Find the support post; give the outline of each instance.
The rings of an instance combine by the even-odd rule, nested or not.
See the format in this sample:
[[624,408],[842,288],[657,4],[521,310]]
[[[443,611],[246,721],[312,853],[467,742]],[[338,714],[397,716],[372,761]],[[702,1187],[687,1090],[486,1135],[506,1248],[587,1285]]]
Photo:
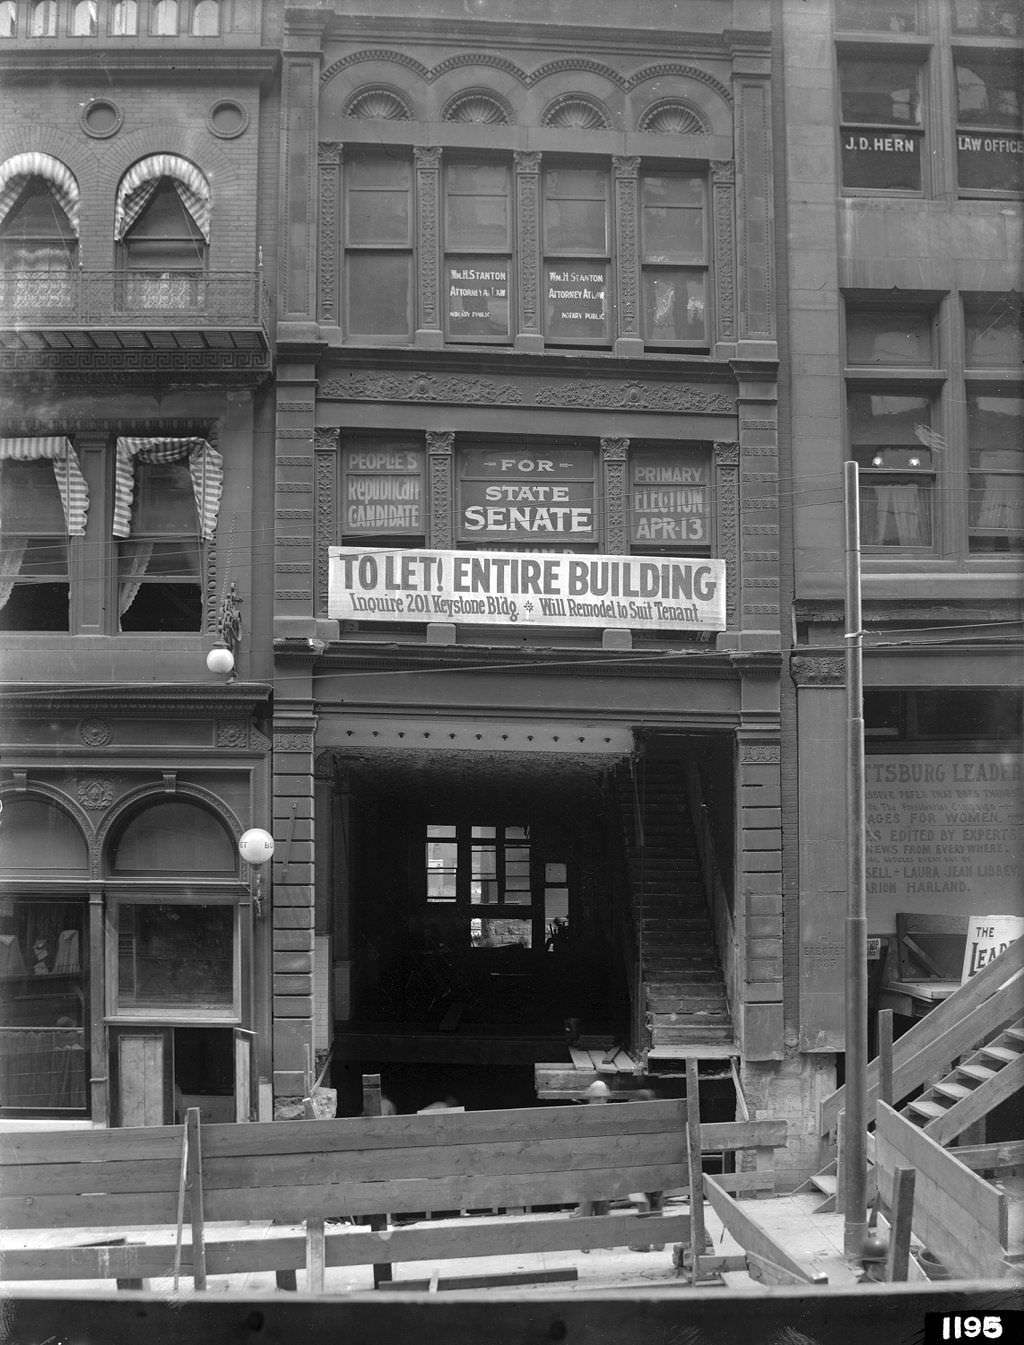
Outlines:
[[207,1288],[206,1276],[203,1181],[199,1108],[189,1108],[186,1113],[186,1130],[190,1133],[187,1153],[189,1202],[192,1234],[193,1287],[199,1292]]
[[704,1191],[702,1165],[698,1062],[692,1057],[686,1057],[686,1106],[687,1146],[691,1219],[691,1281],[695,1286],[700,1280],[700,1262],[705,1250],[705,1233],[703,1203]]
[[[381,1076],[377,1074],[364,1074],[362,1078],[363,1116],[380,1116],[382,1112],[382,1095]],[[389,1262],[376,1263],[372,1266],[373,1280],[375,1289],[392,1280],[392,1268]],[[387,1229],[388,1223],[387,1213],[367,1216],[369,1227],[374,1231],[382,1231]]]
[[890,1234],[890,1242],[887,1258],[885,1278],[887,1282],[903,1282],[907,1280],[909,1268],[909,1253],[911,1237],[916,1170],[912,1168],[895,1168],[894,1173],[894,1188]]
[[848,1259],[859,1260],[867,1232],[866,1204],[867,984],[867,934],[865,872],[864,724],[863,720],[861,574],[858,464],[846,462],[844,480],[845,548],[845,650],[847,733],[846,775],[847,809],[847,885],[845,1013],[846,1098],[844,1252]]
[[878,1082],[878,1099],[890,1106],[894,1105],[893,1050],[893,1010],[888,1009],[878,1012],[878,1059],[879,1063]]

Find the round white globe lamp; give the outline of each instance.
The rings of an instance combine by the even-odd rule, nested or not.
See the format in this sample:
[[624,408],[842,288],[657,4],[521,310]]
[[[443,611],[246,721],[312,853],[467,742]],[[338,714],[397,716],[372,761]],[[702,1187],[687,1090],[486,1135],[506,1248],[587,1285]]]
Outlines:
[[239,839],[238,846],[241,857],[247,863],[253,866],[259,866],[265,864],[272,858],[275,847],[274,839],[269,832],[260,828],[253,828],[244,832]]
[[217,641],[206,656],[206,666],[211,673],[226,675],[233,671],[235,664],[234,656],[227,644],[222,641]]

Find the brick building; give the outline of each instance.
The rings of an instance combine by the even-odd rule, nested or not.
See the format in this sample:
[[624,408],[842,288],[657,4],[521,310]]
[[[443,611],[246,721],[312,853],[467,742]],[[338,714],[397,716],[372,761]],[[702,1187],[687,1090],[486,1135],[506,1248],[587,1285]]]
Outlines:
[[[190,1097],[218,1118],[255,1115],[255,1081],[270,1070],[263,996],[253,992],[264,972],[266,927],[235,841],[242,829],[268,821],[269,630],[255,601],[268,540],[263,534],[272,420],[270,318],[260,251],[273,248],[276,158],[278,143],[273,8],[254,3],[28,3],[0,4],[0,518],[0,627],[3,644],[2,766],[4,892],[0,900],[3,1008],[0,1042],[0,1100],[5,1117],[45,1116],[117,1124],[168,1122]],[[236,645],[233,678],[208,671],[205,658],[221,633]]]

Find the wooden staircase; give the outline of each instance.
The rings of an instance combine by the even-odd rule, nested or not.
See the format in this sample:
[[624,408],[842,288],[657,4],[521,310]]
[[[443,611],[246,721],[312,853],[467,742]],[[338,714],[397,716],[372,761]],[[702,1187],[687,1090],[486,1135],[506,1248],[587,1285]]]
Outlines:
[[704,891],[696,841],[687,811],[683,766],[649,760],[644,763],[644,798],[638,803],[641,842],[630,850],[630,869],[638,934],[645,1020],[650,1036],[650,1053],[656,1058],[696,1056],[703,1058],[736,1054],[731,1018]]
[[960,1061],[945,1077],[929,1086],[923,1093],[900,1108],[903,1114],[939,1144],[949,1144],[968,1127],[1024,1086],[1024,1017],[1002,1030],[991,1040]]

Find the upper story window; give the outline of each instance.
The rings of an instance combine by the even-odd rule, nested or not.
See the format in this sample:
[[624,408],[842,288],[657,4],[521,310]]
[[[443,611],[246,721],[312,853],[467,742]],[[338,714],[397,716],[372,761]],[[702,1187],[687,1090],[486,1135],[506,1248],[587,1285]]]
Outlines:
[[215,36],[219,33],[220,17],[220,6],[217,0],[197,0],[193,7],[190,32],[194,36]]
[[917,61],[879,55],[875,58],[845,55],[840,57],[841,137],[843,186],[856,189],[917,192],[921,190],[923,141],[920,89],[921,68]]
[[609,178],[602,168],[548,167],[543,174],[545,337],[552,343],[609,345],[611,340],[611,276]]
[[[620,337],[655,351],[709,351],[714,339],[706,174],[695,170],[674,171],[652,164],[626,172],[628,188],[615,193],[610,158],[568,159],[563,155],[487,156],[433,149],[416,151],[369,149],[346,149],[343,168],[344,251],[342,313],[348,339],[406,344],[439,327],[437,340],[457,344],[613,350]],[[614,297],[619,287],[639,296],[626,314],[618,314]],[[423,207],[435,191],[431,178],[436,178],[441,229]],[[440,243],[441,266],[434,264]]]
[[1006,38],[1020,37],[1024,28],[1024,19],[1019,0],[952,0],[953,31],[957,33]]
[[502,162],[454,161],[445,166],[445,271],[447,339],[457,342],[507,343],[511,339],[512,243],[510,166]]
[[956,52],[954,59],[957,96],[957,158],[958,182],[962,193],[1024,191],[1024,124],[1022,120],[1022,90],[1024,86],[1024,65],[1018,53],[971,51]]
[[0,625],[4,629],[69,630],[69,534],[52,462],[40,459],[25,461],[5,459],[0,460]]
[[836,0],[836,26],[843,30],[854,31],[894,33],[914,33],[917,29],[917,10],[918,0],[886,0],[886,4],[879,4],[877,0]]
[[[77,223],[77,187],[63,166],[38,155],[22,155],[0,167],[0,181],[6,176],[6,184],[0,188],[0,290],[7,305],[15,312],[66,307],[71,301],[72,273],[78,254]],[[48,178],[31,170],[40,167],[53,171]]]
[[705,218],[705,181],[700,175],[672,173],[643,173],[640,184],[641,214],[641,264],[643,295],[643,338],[648,345],[705,347],[708,343],[708,290]]
[[13,0],[3,0],[0,4],[0,39],[16,37],[17,32],[17,7]]
[[211,195],[207,179],[193,164],[175,155],[154,155],[134,165],[119,184],[115,216],[115,237],[119,245],[118,260],[126,275],[121,291],[122,302],[129,308],[177,310],[203,305],[210,230]]
[[167,36],[176,35],[178,31],[179,11],[178,0],[157,0],[152,6],[150,28],[151,34],[157,36]]
[[71,17],[71,36],[77,36],[92,37],[97,35],[98,27],[97,0],[79,0],[73,7]]
[[31,37],[55,37],[57,33],[57,7],[56,0],[37,0],[30,10],[29,33]]
[[344,273],[347,330],[350,335],[371,337],[376,340],[410,340],[412,332],[413,257],[412,158],[399,152],[355,152],[345,163],[346,196],[345,201],[346,247]]
[[115,0],[111,7],[110,16],[110,36],[135,36],[138,32],[138,7],[137,0]]

